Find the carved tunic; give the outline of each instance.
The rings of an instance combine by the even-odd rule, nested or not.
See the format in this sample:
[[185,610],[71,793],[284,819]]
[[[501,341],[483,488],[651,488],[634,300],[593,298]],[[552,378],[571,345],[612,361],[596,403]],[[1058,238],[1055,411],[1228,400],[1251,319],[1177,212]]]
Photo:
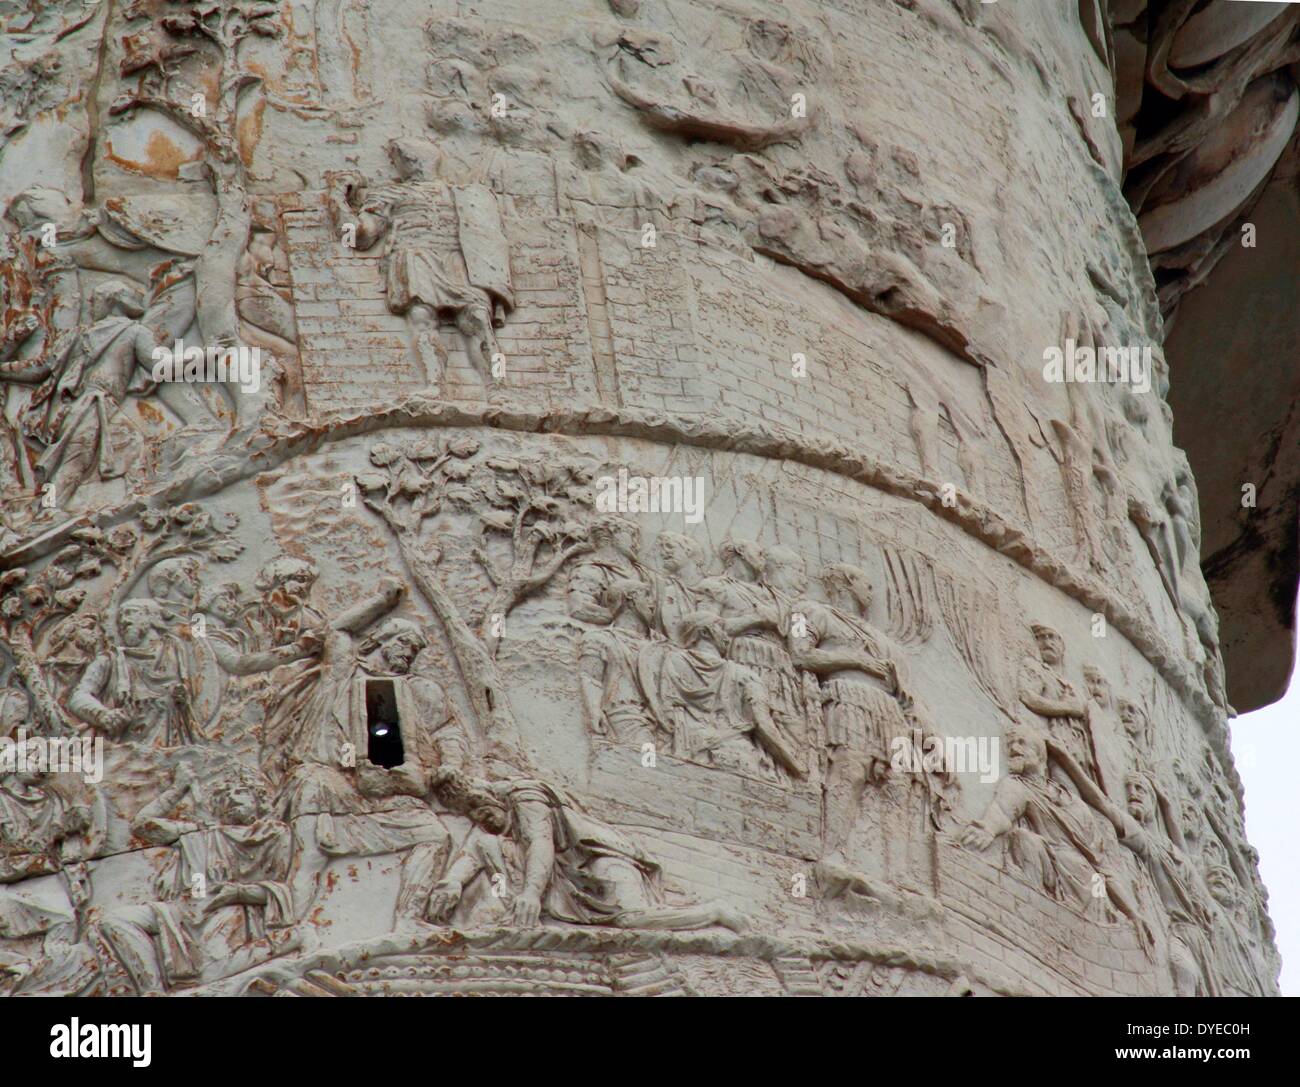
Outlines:
[[[1044,717],[1034,714],[1034,718],[1040,721],[1066,750],[1079,766],[1095,781],[1101,781],[1086,716],[1052,716]],[[1074,686],[1038,658],[1026,658],[1022,661],[1021,676],[1021,690],[1052,701],[1079,701]]]
[[656,627],[665,640],[649,642],[642,647],[638,663],[642,687],[657,719],[672,734],[673,754],[768,775],[772,768],[746,735],[754,728],[750,703],[760,688],[752,671],[725,659],[707,635],[688,640],[682,623],[686,616],[699,609],[698,594],[678,578],[653,575],[656,600],[655,613]]
[[700,586],[700,592],[717,602],[725,619],[754,614],[763,608],[778,613],[780,629],[755,629],[733,636],[728,651],[728,659],[754,669],[763,679],[773,716],[795,722],[802,721],[804,709],[801,682],[794,668],[782,634],[789,629],[789,609],[775,591],[763,586],[727,576],[705,579]]
[[188,651],[180,641],[171,635],[163,635],[155,650],[121,646],[116,653],[102,653],[88,666],[69,699],[69,708],[84,720],[96,724],[105,708],[127,709],[134,716],[121,738],[149,746],[170,747],[201,742],[205,738],[192,710],[196,695],[189,670]]
[[[292,836],[287,824],[266,818],[247,826],[215,826],[182,834],[157,882],[159,900],[149,905],[157,921],[159,959],[168,981],[197,977],[210,950],[204,947],[213,933],[239,916],[239,943],[250,943],[294,924],[294,912],[289,884]],[[194,877],[199,874],[214,888],[226,883],[252,884],[264,891],[265,905],[225,907],[214,912],[205,911],[204,899],[193,897]]]
[[25,785],[13,775],[6,775],[0,782],[0,884],[57,871],[62,863],[59,846],[64,839],[86,828],[86,816],[69,807],[61,792],[44,785]]
[[[891,740],[908,733],[909,725],[897,697],[879,678],[859,669],[844,669],[822,679],[822,696],[825,702],[825,738],[828,745],[886,760]],[[804,617],[808,638],[813,646],[862,649],[871,657],[883,663],[889,659],[882,638],[865,623],[856,621],[831,606],[812,600],[804,600],[794,607]]]
[[[412,305],[423,304],[442,314],[453,315],[476,304],[490,302],[494,323],[501,324],[500,312],[514,307],[508,260],[504,255],[504,234],[495,198],[483,185],[456,190],[440,182],[407,181],[368,190],[362,209],[389,222],[386,262],[386,281],[389,304],[396,312],[406,312]],[[439,208],[451,194],[458,222],[457,244],[452,244],[439,220]]]

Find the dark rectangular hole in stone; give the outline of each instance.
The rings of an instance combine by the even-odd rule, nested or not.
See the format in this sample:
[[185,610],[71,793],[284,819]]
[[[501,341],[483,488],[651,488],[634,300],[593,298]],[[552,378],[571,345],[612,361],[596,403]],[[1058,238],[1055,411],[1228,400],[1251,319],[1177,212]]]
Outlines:
[[394,682],[388,679],[366,679],[367,757],[373,764],[386,768],[391,768],[404,763],[404,752]]

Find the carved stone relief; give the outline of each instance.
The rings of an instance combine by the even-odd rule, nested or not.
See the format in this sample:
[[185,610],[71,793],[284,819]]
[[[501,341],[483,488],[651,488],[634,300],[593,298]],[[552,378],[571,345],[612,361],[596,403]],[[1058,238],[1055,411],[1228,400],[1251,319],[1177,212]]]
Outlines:
[[[1172,436],[1157,296],[1108,167],[1125,131],[1079,114],[1087,80],[1113,71],[1111,28],[1054,10],[1015,28],[976,5],[850,1],[785,6],[615,2],[545,21],[512,0],[487,21],[445,3],[275,2],[141,1],[77,16],[33,15],[22,54],[7,70],[0,181],[4,220],[0,573],[0,772],[0,992],[13,993],[327,995],[489,993],[867,995],[1272,993],[1279,963],[1226,741],[1227,705],[1215,614],[1200,574],[1197,489]],[[1148,348],[1147,385],[1047,380],[1042,351],[1068,345],[1095,354]],[[86,136],[74,149],[41,150],[52,112],[67,107]],[[959,116],[926,137],[939,93]],[[12,164],[21,153],[48,157],[40,182]],[[68,73],[87,50],[97,56],[93,85]],[[989,94],[996,82],[1027,102],[1007,112]]]

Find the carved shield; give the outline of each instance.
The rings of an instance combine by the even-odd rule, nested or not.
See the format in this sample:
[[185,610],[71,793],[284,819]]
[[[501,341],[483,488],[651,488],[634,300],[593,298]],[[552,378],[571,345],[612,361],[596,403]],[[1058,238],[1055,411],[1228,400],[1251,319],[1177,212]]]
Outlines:
[[476,184],[452,189],[458,222],[458,234],[470,284],[491,293],[509,310],[515,306],[510,280],[509,247],[495,193],[483,185]]

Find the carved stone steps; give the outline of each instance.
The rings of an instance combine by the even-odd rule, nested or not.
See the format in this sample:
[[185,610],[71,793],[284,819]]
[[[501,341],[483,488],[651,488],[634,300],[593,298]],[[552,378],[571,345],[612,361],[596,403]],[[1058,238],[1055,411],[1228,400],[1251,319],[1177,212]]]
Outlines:
[[610,961],[614,992],[620,995],[631,996],[657,996],[686,995],[684,990],[673,975],[668,970],[660,957],[647,955],[614,956]]
[[801,956],[784,956],[773,960],[772,965],[788,994],[792,996],[823,996],[820,982],[807,957]]

